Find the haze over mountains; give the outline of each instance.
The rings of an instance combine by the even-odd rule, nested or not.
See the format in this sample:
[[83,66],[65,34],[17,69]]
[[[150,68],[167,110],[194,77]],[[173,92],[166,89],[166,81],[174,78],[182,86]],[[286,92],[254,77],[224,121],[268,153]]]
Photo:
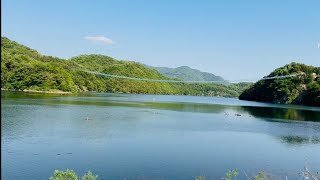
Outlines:
[[215,81],[223,83],[228,83],[228,81],[224,80],[222,77],[214,75],[214,74],[206,72],[203,72],[199,70],[190,68],[191,67],[185,66],[181,66],[176,68],[162,67],[156,67],[145,65],[148,67],[156,70],[163,75],[167,76],[168,77],[179,79],[187,81]]

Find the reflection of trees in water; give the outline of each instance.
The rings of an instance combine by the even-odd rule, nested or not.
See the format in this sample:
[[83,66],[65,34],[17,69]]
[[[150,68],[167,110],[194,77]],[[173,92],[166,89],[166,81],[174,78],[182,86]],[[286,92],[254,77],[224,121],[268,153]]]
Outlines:
[[320,121],[320,112],[316,111],[308,110],[301,110],[289,108],[284,108],[264,107],[243,107],[244,111],[245,110],[254,116],[258,117],[271,118],[281,119],[288,120],[293,120],[312,121]]
[[145,106],[146,104],[148,108],[153,108],[157,109],[170,110],[186,112],[191,112],[210,113],[221,113],[228,107],[221,105],[208,104],[188,103],[166,103],[160,102],[162,103],[145,103]]
[[280,136],[279,139],[283,142],[291,145],[295,145],[310,144],[320,144],[320,137],[318,136],[312,136],[308,137],[302,136]]

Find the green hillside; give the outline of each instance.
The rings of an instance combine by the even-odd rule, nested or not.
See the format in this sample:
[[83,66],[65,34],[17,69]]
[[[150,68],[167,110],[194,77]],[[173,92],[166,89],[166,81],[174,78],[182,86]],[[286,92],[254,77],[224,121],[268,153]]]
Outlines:
[[175,78],[187,81],[221,81],[221,83],[227,83],[227,81],[222,78],[222,77],[214,75],[214,74],[206,72],[203,72],[196,69],[193,69],[187,66],[183,66],[175,68],[162,67],[158,67],[146,66],[158,71],[160,73],[168,77]]
[[[156,71],[148,68],[139,63],[131,61],[122,61],[116,60],[110,57],[101,55],[81,55],[70,59],[70,61],[74,62],[80,65],[84,69],[92,71],[100,72],[108,74],[119,75],[123,76],[140,78],[157,79],[169,79]],[[105,88],[101,91],[110,92],[137,93],[150,94],[173,94],[178,93],[178,89],[174,86],[168,83],[137,81],[125,79],[109,78],[99,77],[104,79]]]
[[12,90],[30,90],[53,91],[82,92],[92,91],[99,92],[130,93],[155,94],[197,95],[206,96],[214,96],[237,97],[249,84],[222,85],[218,84],[195,84],[173,83],[138,81],[125,79],[121,79],[106,77],[87,73],[80,70],[87,70],[117,75],[142,78],[155,79],[171,79],[152,69],[148,68],[139,63],[131,61],[120,61],[110,57],[101,55],[81,55],[67,60],[49,56],[42,55],[36,51],[2,36],[1,41],[1,88]]
[[291,63],[275,70],[266,77],[279,76],[293,74],[300,74],[297,76],[278,79],[260,80],[251,87],[247,89],[241,94],[239,98],[243,100],[266,102],[284,104],[297,104],[313,106],[320,106],[320,67],[307,66],[307,65],[295,63]]

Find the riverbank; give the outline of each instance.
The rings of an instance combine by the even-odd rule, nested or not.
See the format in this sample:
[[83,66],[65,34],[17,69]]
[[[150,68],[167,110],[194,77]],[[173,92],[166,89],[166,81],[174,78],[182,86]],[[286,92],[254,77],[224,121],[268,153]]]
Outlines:
[[72,94],[72,92],[68,92],[57,90],[51,91],[47,91],[31,90],[26,89],[22,90],[13,90],[1,88],[1,91],[17,92],[19,92],[37,93],[52,94]]

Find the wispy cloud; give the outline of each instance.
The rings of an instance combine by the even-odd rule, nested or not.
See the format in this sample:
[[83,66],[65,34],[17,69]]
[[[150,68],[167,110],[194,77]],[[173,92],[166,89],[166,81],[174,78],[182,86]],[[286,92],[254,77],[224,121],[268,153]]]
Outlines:
[[100,44],[103,45],[107,45],[114,44],[114,43],[111,39],[104,36],[86,36],[83,38],[94,43]]

